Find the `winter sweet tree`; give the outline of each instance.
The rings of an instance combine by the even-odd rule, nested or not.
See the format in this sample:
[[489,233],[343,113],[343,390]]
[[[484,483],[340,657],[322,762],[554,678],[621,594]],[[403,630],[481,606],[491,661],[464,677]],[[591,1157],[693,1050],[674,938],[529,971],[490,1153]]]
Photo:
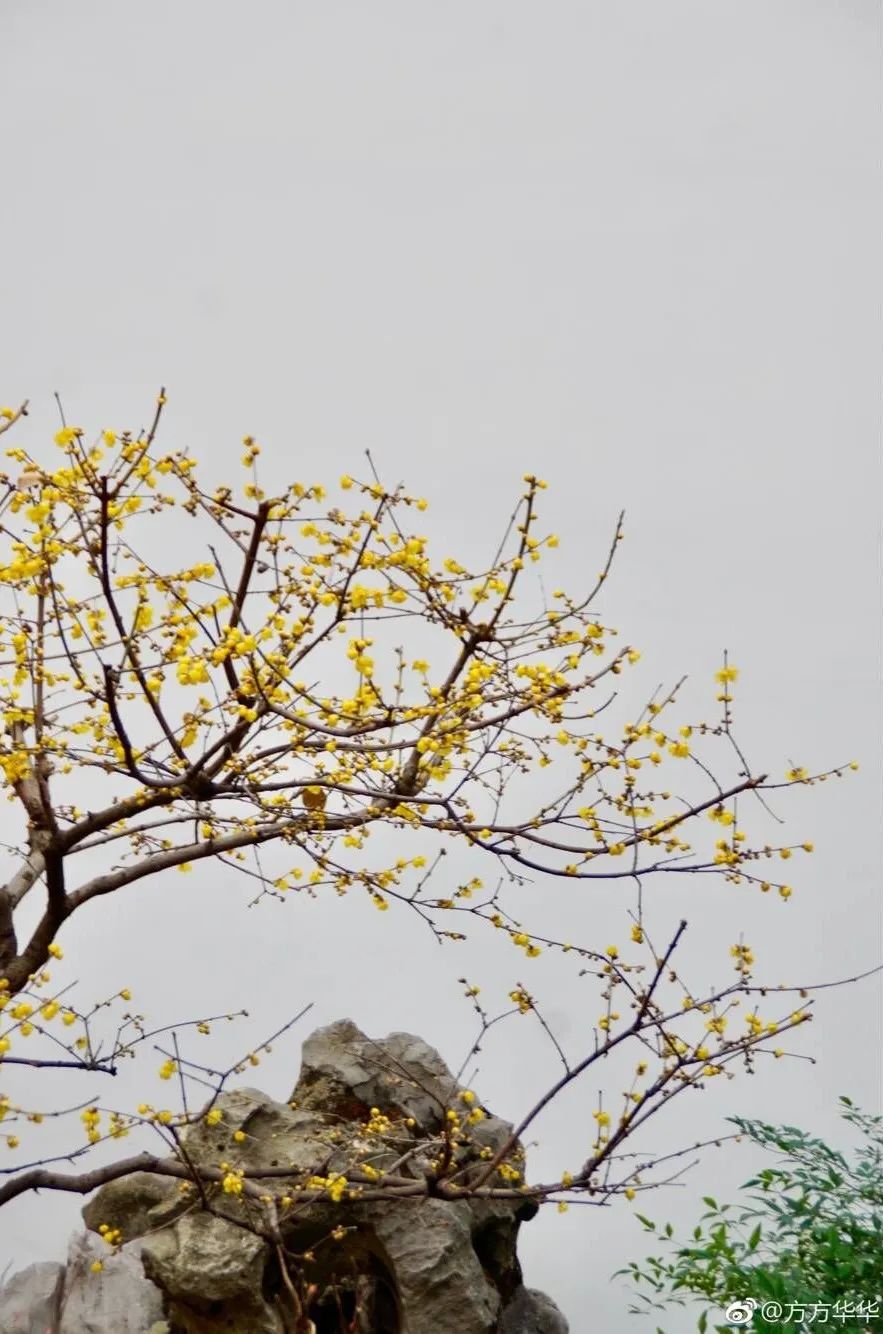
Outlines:
[[[678,687],[659,691],[612,732],[603,714],[637,655],[595,611],[623,531],[617,524],[603,567],[588,590],[543,592],[534,569],[556,540],[540,519],[543,482],[530,474],[489,566],[472,571],[452,555],[435,556],[418,528],[426,502],[382,483],[368,458],[364,479],[340,478],[332,501],[320,484],[293,481],[278,495],[260,488],[258,443],[244,438],[244,484],[206,485],[192,456],[159,445],[162,392],[149,430],[87,436],[66,424],[45,447],[26,448],[26,407],[2,410],[8,473],[0,476],[0,776],[5,793],[5,882],[0,889],[0,1116],[10,1159],[0,1175],[0,1204],[33,1189],[87,1192],[138,1167],[188,1182],[207,1208],[226,1195],[252,1198],[254,1227],[279,1237],[280,1218],[323,1192],[335,1200],[417,1191],[445,1198],[482,1194],[544,1202],[633,1196],[654,1183],[653,1165],[623,1151],[643,1125],[683,1092],[746,1066],[810,1017],[806,991],[755,980],[755,951],[746,940],[727,941],[729,984],[710,992],[682,977],[678,956],[687,923],[675,921],[664,939],[650,939],[642,903],[660,876],[723,877],[787,899],[791,886],[776,872],[811,844],[769,846],[751,837],[748,825],[771,789],[825,778],[785,765],[773,779],[752,772],[731,730],[735,669],[723,659],[708,724],[678,719]],[[513,943],[524,959],[503,1014],[492,1013],[465,978],[480,1037],[499,1019],[538,1024],[556,1042],[530,986],[530,959],[549,951],[590,978],[598,997],[579,1060],[564,1055],[556,1084],[542,1089],[510,1141],[465,1179],[457,1152],[484,1113],[470,1088],[453,1089],[441,1136],[425,1146],[423,1175],[377,1172],[370,1158],[383,1110],[353,1143],[347,1170],[328,1179],[317,1170],[289,1183],[280,1200],[235,1161],[193,1162],[181,1139],[188,1124],[216,1116],[215,1097],[261,1044],[206,1089],[206,1066],[185,1056],[186,1025],[168,1039],[169,1105],[73,1107],[71,1154],[148,1130],[152,1147],[91,1166],[46,1160],[39,1147],[40,1121],[63,1110],[39,1101],[39,1072],[108,1072],[148,1051],[149,1026],[126,990],[99,1001],[71,990],[61,975],[66,923],[140,880],[221,862],[253,878],[258,896],[366,895],[380,911],[413,912],[444,942],[481,930]],[[573,1165],[559,1180],[527,1184],[515,1144],[554,1097],[628,1045],[631,1081],[600,1099],[584,1141],[565,1146]],[[624,943],[560,939],[509,914],[506,889],[528,877],[612,885],[622,894]],[[473,860],[475,873],[454,884],[444,878],[446,848]],[[378,856],[372,834],[382,828],[398,837],[401,856]],[[186,560],[168,559],[171,524]],[[26,1072],[29,1103],[8,1090]]]

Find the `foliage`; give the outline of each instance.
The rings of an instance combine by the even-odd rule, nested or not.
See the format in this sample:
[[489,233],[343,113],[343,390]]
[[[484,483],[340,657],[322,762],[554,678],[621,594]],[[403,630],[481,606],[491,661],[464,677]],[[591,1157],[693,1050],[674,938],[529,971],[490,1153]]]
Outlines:
[[[688,1244],[679,1243],[670,1224],[660,1227],[638,1214],[643,1227],[663,1240],[675,1259],[652,1257],[621,1271],[652,1293],[641,1292],[641,1304],[629,1308],[635,1314],[685,1304],[685,1293],[707,1304],[697,1324],[701,1332],[732,1303],[752,1296],[761,1305],[752,1313],[750,1329],[766,1332],[781,1328],[781,1322],[763,1318],[762,1303],[769,1301],[788,1306],[846,1308],[850,1302],[883,1303],[883,1117],[863,1114],[842,1096],[843,1118],[864,1137],[852,1159],[799,1129],[732,1117],[740,1137],[782,1157],[777,1166],[763,1169],[742,1186],[748,1198],[741,1204],[719,1204],[711,1195],[703,1198],[707,1207]],[[730,1324],[717,1324],[715,1330],[731,1329]]]

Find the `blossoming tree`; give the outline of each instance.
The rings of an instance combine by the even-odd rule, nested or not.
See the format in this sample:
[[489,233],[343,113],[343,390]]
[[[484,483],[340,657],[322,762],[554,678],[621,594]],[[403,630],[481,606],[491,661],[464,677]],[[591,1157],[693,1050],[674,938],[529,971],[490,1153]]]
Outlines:
[[[642,908],[644,883],[662,876],[713,875],[789,896],[791,888],[767,868],[798,849],[752,843],[743,816],[770,788],[822,778],[795,768],[775,781],[751,772],[731,732],[733,666],[718,671],[718,721],[698,725],[675,721],[678,689],[649,698],[616,735],[598,731],[618,679],[638,657],[594,610],[622,532],[619,525],[594,588],[540,599],[529,572],[557,539],[542,529],[538,504],[545,483],[530,474],[494,560],[476,572],[450,556],[438,561],[417,528],[425,502],[376,478],[340,478],[341,502],[330,503],[321,485],[295,483],[266,495],[258,482],[259,444],[244,438],[245,486],[206,486],[189,454],[160,448],[161,393],[150,430],[87,438],[78,427],[63,426],[48,449],[7,448],[9,474],[0,478],[0,711],[0,772],[9,804],[8,873],[0,890],[0,1078],[14,1067],[106,1071],[141,1048],[144,1026],[124,1021],[110,1051],[93,1043],[93,1018],[54,982],[67,922],[143,878],[224,861],[251,873],[266,896],[326,891],[370,896],[377,908],[415,912],[442,941],[484,928],[508,938],[528,958],[553,950],[598,980],[599,1010],[578,1061],[561,1056],[561,1072],[479,1176],[459,1177],[454,1147],[484,1114],[468,1088],[453,1092],[444,1137],[416,1189],[446,1198],[467,1192],[545,1201],[633,1194],[653,1181],[622,1156],[626,1141],[676,1096],[742,1064],[810,1017],[805,1001],[755,982],[752,947],[731,941],[732,983],[708,995],[682,977],[677,956],[687,924],[674,922],[665,940],[650,939]],[[138,1167],[190,1181],[203,1195],[248,1192],[278,1213],[281,1204],[233,1163],[194,1163],[182,1149],[181,1129],[214,1109],[88,1106],[81,1113],[90,1146],[149,1126],[162,1141],[157,1149],[82,1172],[43,1161],[31,1142],[45,1109],[16,1102],[0,1088],[0,1112],[11,1150],[27,1135],[29,1160],[0,1175],[0,1204],[34,1188],[86,1191]],[[527,1186],[512,1157],[516,1141],[552,1099],[627,1043],[636,1050],[631,1086],[600,1104],[564,1178]],[[622,886],[628,947],[554,939],[508,914],[505,887],[528,874]],[[401,1189],[401,1179],[370,1170],[362,1138],[333,1182],[311,1172],[286,1188],[285,1210],[325,1190],[332,1199]],[[476,875],[438,887],[443,848],[457,844],[474,858]],[[512,981],[512,1013],[546,1024],[527,982]],[[170,562],[162,536],[176,515],[192,548],[181,564]],[[377,859],[369,835],[379,826],[400,833],[405,856]],[[172,1051],[162,1072],[185,1083],[194,1066]],[[23,429],[24,407],[3,410],[0,430]],[[708,754],[718,748],[734,772],[717,779]],[[494,1022],[467,983],[483,1031]],[[691,796],[673,794],[678,775],[690,772]]]

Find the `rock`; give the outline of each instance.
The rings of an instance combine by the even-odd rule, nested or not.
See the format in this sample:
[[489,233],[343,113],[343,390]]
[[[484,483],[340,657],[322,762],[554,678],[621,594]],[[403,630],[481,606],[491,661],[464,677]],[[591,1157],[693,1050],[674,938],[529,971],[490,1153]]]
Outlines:
[[[140,1257],[140,1243],[134,1242],[115,1254],[93,1232],[74,1234],[70,1244],[62,1294],[60,1323],[52,1329],[52,1334],[147,1334],[164,1315],[162,1294],[145,1276]],[[92,1272],[91,1265],[101,1259],[104,1268],[98,1273]]]
[[367,1038],[351,1020],[342,1020],[313,1033],[303,1044],[301,1073],[290,1100],[303,1110],[319,1110],[353,1120],[362,1119],[374,1105],[384,1112],[394,1111],[405,1117],[413,1117],[419,1128],[426,1132],[439,1127],[447,1103],[456,1090],[456,1082],[437,1052],[420,1038],[406,1033],[393,1033],[380,1042]]
[[175,1193],[175,1184],[168,1179],[151,1173],[137,1172],[109,1183],[83,1207],[82,1216],[89,1231],[97,1232],[101,1223],[122,1231],[124,1243],[142,1236],[152,1227],[149,1216],[151,1208]]
[[252,1233],[225,1220],[202,1212],[193,1212],[179,1219],[174,1225],[151,1234],[143,1243],[143,1262],[145,1274],[166,1294],[172,1324],[184,1334],[200,1334],[221,1324],[228,1330],[252,1331],[256,1334],[285,1334],[278,1315],[264,1299],[262,1291],[268,1248],[266,1243]]
[[[564,1334],[568,1325],[549,1298],[524,1287],[516,1249],[519,1227],[537,1211],[531,1200],[427,1198],[422,1189],[442,1153],[451,1153],[463,1183],[485,1176],[489,1159],[506,1148],[505,1180],[520,1181],[525,1157],[510,1125],[460,1094],[456,1079],[435,1050],[413,1034],[395,1033],[375,1042],[347,1019],[317,1031],[304,1042],[301,1074],[289,1102],[278,1102],[252,1087],[225,1091],[212,1102],[212,1124],[202,1117],[181,1132],[188,1160],[214,1167],[224,1162],[244,1171],[246,1190],[207,1187],[212,1210],[202,1210],[196,1190],[145,1172],[103,1186],[82,1211],[92,1231],[104,1224],[121,1231],[126,1244],[117,1256],[90,1234],[74,1240],[64,1282],[62,1324],[8,1326],[13,1334],[122,1334],[280,1334],[294,1327],[292,1284],[299,1291],[307,1319],[318,1332],[343,1327],[362,1334]],[[393,1168],[401,1198],[375,1200],[351,1194],[349,1186],[334,1200],[322,1184],[338,1173],[352,1178]],[[270,1218],[258,1197],[275,1197],[278,1235],[289,1257],[287,1274],[280,1269],[280,1249],[265,1238]],[[302,1189],[311,1177],[321,1177],[314,1199],[285,1204],[285,1193]],[[41,1295],[51,1300],[51,1275],[47,1273],[32,1306],[37,1314]],[[96,1256],[105,1262],[100,1275],[89,1272]],[[409,1183],[419,1183],[421,1194],[408,1197]]]
[[415,1334],[431,1330],[435,1334],[487,1334],[495,1329],[501,1305],[500,1296],[490,1277],[483,1270],[472,1244],[469,1204],[426,1199],[405,1209],[376,1211],[373,1221],[375,1234],[390,1256],[408,1333]]
[[[226,1160],[246,1162],[252,1170],[278,1167],[280,1183],[293,1173],[308,1171],[331,1155],[338,1155],[342,1167],[339,1123],[333,1118],[292,1108],[287,1104],[277,1102],[258,1090],[242,1088],[221,1094],[213,1106],[223,1117],[217,1125],[209,1126],[202,1121],[189,1127],[184,1136],[188,1152],[198,1160],[216,1162]],[[232,1136],[241,1131],[247,1138],[241,1146]],[[155,1208],[150,1212],[151,1226],[155,1226],[159,1212]]]
[[526,1287],[520,1287],[513,1300],[504,1310],[502,1320],[499,1326],[498,1334],[569,1334],[569,1324],[551,1299],[543,1293]]
[[5,1334],[53,1334],[56,1328],[65,1268],[56,1262],[39,1262],[31,1265],[12,1276],[0,1290],[0,1329]]

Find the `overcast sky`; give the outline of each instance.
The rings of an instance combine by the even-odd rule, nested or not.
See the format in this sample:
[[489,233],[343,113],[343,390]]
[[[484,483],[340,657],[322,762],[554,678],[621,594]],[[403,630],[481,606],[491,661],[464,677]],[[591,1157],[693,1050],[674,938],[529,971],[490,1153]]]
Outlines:
[[[880,351],[879,6],[871,0],[561,0],[206,3],[6,0],[1,9],[3,162],[0,400],[31,399],[32,415],[14,443],[51,451],[58,389],[70,419],[92,430],[141,426],[160,383],[168,386],[167,446],[189,446],[218,478],[237,469],[244,432],[263,442],[268,476],[316,481],[363,471],[366,447],[388,477],[431,499],[425,529],[451,550],[478,558],[492,550],[527,468],[549,479],[544,515],[562,538],[555,578],[578,589],[596,572],[621,506],[628,528],[604,607],[643,655],[637,693],[687,672],[706,699],[724,647],[739,666],[739,731],[758,771],[861,761],[860,772],[781,804],[796,838],[814,838],[788,905],[713,883],[651,886],[659,924],[687,915],[700,955],[747,933],[770,980],[827,981],[880,961]],[[456,1065],[473,1030],[455,981],[466,965],[400,916],[391,921],[348,904],[245,907],[250,891],[206,868],[93,906],[64,935],[71,971],[91,997],[128,983],[155,1017],[249,1006],[257,1034],[313,999],[311,1026],[348,1015],[374,1036],[402,1028],[419,1032]],[[880,988],[869,983],[824,995],[797,1048],[816,1061],[762,1062],[758,1074],[683,1100],[654,1131],[659,1150],[716,1134],[733,1111],[838,1135],[837,1094],[880,1111]],[[543,1214],[521,1233],[525,1278],[561,1304],[575,1333],[642,1329],[610,1271],[643,1253],[631,1207]],[[16,1265],[61,1254],[79,1202],[57,1197],[20,1201],[0,1217],[0,1254]],[[488,1047],[477,1087],[496,1112],[516,1120],[555,1065],[527,1041]],[[650,1215],[692,1221],[701,1194],[732,1191],[754,1166],[736,1150],[708,1158],[683,1187],[643,1203]],[[538,1127],[534,1176],[557,1172],[595,1093],[594,1085]],[[574,1053],[586,1042],[577,983],[545,971],[553,1013]],[[262,1087],[284,1098],[298,1073],[295,1037],[260,1071]],[[578,905],[584,936],[622,919],[613,891]],[[503,996],[512,966],[488,941],[467,960]],[[64,1083],[56,1101],[128,1093]]]

